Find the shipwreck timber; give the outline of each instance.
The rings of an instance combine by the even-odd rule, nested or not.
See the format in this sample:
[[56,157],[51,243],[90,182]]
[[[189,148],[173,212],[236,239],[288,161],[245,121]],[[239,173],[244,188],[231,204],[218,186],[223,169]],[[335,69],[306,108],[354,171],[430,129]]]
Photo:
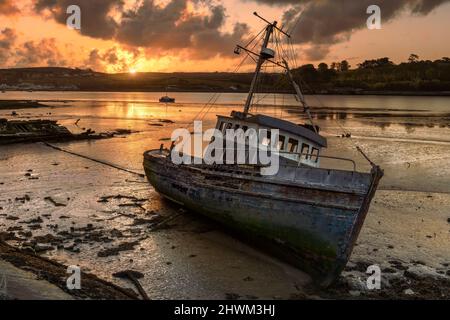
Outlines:
[[0,145],[19,143],[44,142],[60,142],[82,140],[93,140],[111,138],[116,134],[120,134],[120,132],[105,133],[96,133],[90,129],[80,134],[71,133],[67,128],[58,124],[57,121],[51,120],[14,120],[0,119]]

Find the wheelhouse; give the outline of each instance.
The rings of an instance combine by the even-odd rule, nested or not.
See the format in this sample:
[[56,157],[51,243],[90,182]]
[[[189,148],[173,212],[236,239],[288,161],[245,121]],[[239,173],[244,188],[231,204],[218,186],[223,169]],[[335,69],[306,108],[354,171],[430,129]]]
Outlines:
[[[317,133],[320,129],[318,127],[314,128],[308,125],[299,125],[283,120],[264,115],[259,115],[244,114],[240,112],[233,111],[231,116],[218,116],[216,129],[222,132],[225,136],[226,130],[236,130],[241,129],[244,133],[249,129],[253,129],[257,132],[266,129],[269,133],[271,129],[279,129],[278,141],[276,143],[277,149],[281,157],[289,161],[294,161],[299,164],[315,167],[320,167],[320,155],[322,148],[326,148],[327,144],[327,140]],[[260,145],[267,146],[271,144],[270,135],[262,141],[259,141]]]

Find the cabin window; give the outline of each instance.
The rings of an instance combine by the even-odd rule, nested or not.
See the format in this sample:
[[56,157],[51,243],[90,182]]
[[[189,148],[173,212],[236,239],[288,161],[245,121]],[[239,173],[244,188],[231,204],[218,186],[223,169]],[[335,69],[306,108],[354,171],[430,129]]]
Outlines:
[[311,156],[311,160],[317,163],[319,158],[319,149],[313,147],[312,149]]
[[309,160],[309,145],[305,143],[303,143],[302,146],[301,153],[301,157],[302,157],[307,160],[308,158]]
[[277,147],[278,150],[283,150],[284,148],[284,146],[286,138],[286,137],[281,135],[280,134],[279,139]]
[[298,140],[297,140],[290,138],[288,142],[288,152],[292,152],[293,153],[298,151]]

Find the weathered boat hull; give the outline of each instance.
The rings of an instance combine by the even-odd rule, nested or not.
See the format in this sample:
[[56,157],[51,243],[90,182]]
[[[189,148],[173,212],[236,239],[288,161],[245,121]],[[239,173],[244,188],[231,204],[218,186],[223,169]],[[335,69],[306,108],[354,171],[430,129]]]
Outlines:
[[382,172],[379,168],[375,168],[371,174],[301,167],[283,168],[282,177],[264,178],[249,172],[238,171],[230,167],[226,170],[203,166],[174,165],[164,152],[157,150],[144,153],[144,167],[148,179],[158,192],[169,199],[209,217],[245,234],[266,241],[290,262],[311,274],[322,285],[327,286],[335,280],[345,266],[349,258],[354,244],[359,233]]

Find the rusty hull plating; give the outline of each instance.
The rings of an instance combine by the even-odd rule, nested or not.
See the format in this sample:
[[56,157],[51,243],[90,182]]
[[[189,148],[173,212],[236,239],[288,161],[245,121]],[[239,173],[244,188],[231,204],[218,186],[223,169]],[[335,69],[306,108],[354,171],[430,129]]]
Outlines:
[[362,226],[383,171],[375,166],[370,173],[325,169],[300,166],[281,165],[279,173],[275,176],[260,176],[256,170],[234,166],[177,165],[171,162],[168,150],[157,150],[147,151],[144,155],[144,167],[148,179],[158,192],[168,199],[215,220],[243,234],[263,243],[285,260],[311,274],[320,285],[327,286],[337,278],[347,263]]

